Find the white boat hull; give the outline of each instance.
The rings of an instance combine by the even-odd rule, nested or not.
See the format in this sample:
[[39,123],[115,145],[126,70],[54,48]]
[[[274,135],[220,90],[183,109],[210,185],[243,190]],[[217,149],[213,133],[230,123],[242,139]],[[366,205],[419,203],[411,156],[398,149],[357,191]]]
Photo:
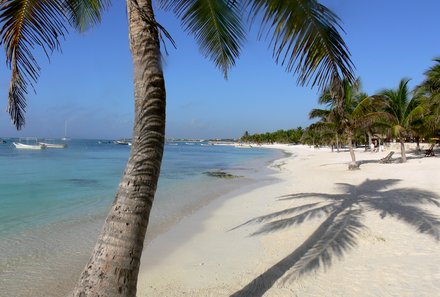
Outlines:
[[47,147],[44,145],[40,144],[32,145],[20,143],[13,142],[14,146],[18,149],[35,150],[39,150],[44,149]]
[[115,141],[116,144],[123,145],[127,145],[131,146],[132,144],[132,143],[128,141],[119,140]]

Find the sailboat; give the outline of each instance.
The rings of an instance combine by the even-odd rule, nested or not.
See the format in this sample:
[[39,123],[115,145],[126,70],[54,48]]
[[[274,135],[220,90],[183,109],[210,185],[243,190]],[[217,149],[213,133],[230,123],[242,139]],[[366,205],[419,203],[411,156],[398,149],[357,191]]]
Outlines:
[[67,136],[67,121],[65,121],[65,131],[63,139],[62,137],[61,140],[65,141],[69,141],[72,140],[68,137]]

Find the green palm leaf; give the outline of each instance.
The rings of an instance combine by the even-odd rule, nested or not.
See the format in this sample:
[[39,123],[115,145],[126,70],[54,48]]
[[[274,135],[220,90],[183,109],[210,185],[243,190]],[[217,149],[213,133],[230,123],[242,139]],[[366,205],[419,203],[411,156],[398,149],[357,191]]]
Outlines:
[[[386,107],[382,110],[382,120],[388,125],[393,136],[402,137],[404,132],[420,132],[420,128],[424,126],[428,128],[431,121],[432,106],[424,95],[420,87],[414,92],[414,96],[411,98],[407,85],[409,81],[408,79],[402,79],[397,89],[387,89],[381,92],[377,97]],[[435,125],[434,123],[431,128],[434,129]]]
[[67,8],[66,13],[68,13],[69,20],[72,26],[81,32],[85,31],[94,25],[101,22],[101,16],[102,12],[110,6],[111,2],[110,0],[67,0]]
[[298,81],[299,85],[306,85],[317,86],[322,89],[331,81],[340,81],[343,77],[350,82],[354,81],[353,68],[349,51],[338,31],[340,29],[339,18],[327,8],[314,0],[292,0],[288,1],[272,0],[246,0],[253,20],[259,15],[263,15],[260,37],[264,35],[271,36],[271,44],[276,61],[286,66],[286,70],[299,74]]
[[334,123],[330,122],[323,121],[319,121],[315,123],[314,123],[309,126],[308,131],[319,133],[319,135],[325,137],[331,135],[329,136],[333,136],[336,132],[337,134],[337,127]]
[[4,46],[6,51],[6,62],[11,71],[11,79],[9,88],[8,111],[11,116],[13,122],[17,129],[21,129],[25,122],[24,116],[26,105],[25,97],[28,92],[28,85],[36,82],[39,75],[40,68],[32,52],[33,48],[37,46],[41,47],[48,57],[51,52],[59,48],[59,39],[66,33],[64,9],[63,1],[53,0],[41,1],[21,0],[16,0],[12,1],[3,1],[0,5],[0,21],[2,25],[0,33],[2,37],[1,42]]
[[322,109],[312,109],[309,114],[309,119],[318,118],[324,120],[329,116],[331,112],[330,110]]
[[230,68],[235,65],[235,61],[239,56],[240,52],[245,36],[242,25],[241,16],[242,11],[236,2],[228,0],[163,0],[159,2],[166,9],[173,10],[176,15],[181,18],[183,25],[187,31],[194,35],[197,42],[203,55],[215,63],[216,66],[222,70],[226,78]]
[[437,63],[424,73],[426,77],[426,78],[418,88],[422,88],[425,91],[431,94],[439,93],[440,91],[440,58],[436,58],[432,60]]
[[29,85],[33,88],[39,76],[40,68],[33,51],[36,47],[41,48],[48,58],[53,51],[60,49],[60,39],[64,37],[67,32],[67,24],[69,23],[81,31],[83,31],[101,20],[101,11],[110,5],[110,0],[47,0],[43,1],[27,0],[11,0],[0,2],[0,21],[2,25],[0,30],[1,40],[6,52],[6,62],[11,71],[11,76],[8,99],[8,111],[16,128],[21,129],[25,123],[24,115],[26,107],[26,97]]
[[426,114],[422,122],[427,131],[433,132],[440,128],[440,58],[435,58],[433,61],[437,63],[429,69],[424,73],[426,77],[422,84],[417,87],[414,96],[420,98],[422,101],[422,105],[431,112]]

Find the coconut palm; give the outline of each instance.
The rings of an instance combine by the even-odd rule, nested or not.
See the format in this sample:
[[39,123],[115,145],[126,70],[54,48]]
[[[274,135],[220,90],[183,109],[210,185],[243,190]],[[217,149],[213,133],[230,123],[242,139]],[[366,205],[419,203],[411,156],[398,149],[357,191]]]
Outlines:
[[349,166],[351,170],[359,168],[356,159],[353,147],[353,140],[358,128],[366,128],[378,114],[373,110],[376,102],[373,97],[370,97],[366,94],[360,91],[361,87],[359,78],[352,83],[346,79],[341,82],[341,91],[337,93],[332,92],[328,86],[319,97],[318,102],[327,106],[327,109],[313,109],[309,114],[309,118],[321,118],[320,122],[314,124],[327,132],[332,131],[336,134],[337,147],[338,145],[338,140],[342,135],[346,137],[351,159]]
[[429,69],[424,73],[426,77],[425,79],[419,87],[419,88],[423,88],[424,91],[432,95],[440,93],[440,57],[436,58],[432,60],[437,63]]
[[[134,97],[135,113],[131,153],[116,195],[90,259],[84,270],[72,296],[135,296],[137,279],[144,238],[159,176],[164,145],[166,92],[161,62],[161,40],[170,34],[156,21],[152,0],[126,0],[129,30],[129,39],[134,71]],[[347,48],[339,33],[339,20],[335,14],[314,0],[277,1],[273,0],[158,0],[161,7],[172,11],[180,18],[185,29],[194,35],[203,55],[212,61],[226,75],[237,59],[241,50],[245,35],[241,20],[246,9],[254,22],[261,21],[261,32],[269,36],[275,59],[289,71],[296,73],[300,84],[322,87],[331,81],[336,83],[344,77],[351,81],[353,68]],[[49,56],[51,52],[60,48],[60,40],[67,32],[70,25],[82,31],[100,22],[103,11],[110,5],[111,0],[0,0],[1,41],[5,47],[7,64],[11,70],[11,78],[8,101],[8,110],[15,126],[19,129],[25,124],[26,93],[36,84],[40,68],[32,52],[35,47],[41,48]]]
[[420,121],[428,112],[426,105],[423,104],[419,97],[411,96],[407,85],[410,79],[402,79],[397,89],[387,89],[380,92],[379,96],[385,106],[383,110],[384,124],[387,125],[390,130],[392,136],[399,138],[401,150],[402,163],[407,161],[404,142],[406,136],[410,135],[411,132],[417,132],[420,127]]
[[338,131],[338,127],[336,123],[332,122],[332,117],[331,110],[327,109],[313,109],[309,114],[309,119],[319,118],[318,122],[311,124],[306,130],[303,140],[309,142],[310,137],[309,134],[313,136],[313,140],[319,139],[319,144],[327,144],[332,146],[332,151],[335,144],[337,152],[339,152],[340,145],[339,144],[341,136],[341,131]]
[[[334,128],[331,123],[322,121],[317,122],[312,124],[307,127],[300,139],[301,142],[305,144],[314,146],[327,145],[332,145],[332,152],[333,150],[333,145],[335,142],[335,136],[336,132],[333,130]],[[336,141],[338,138],[336,136]]]
[[427,132],[428,134],[433,131],[440,128],[440,57],[433,60],[437,63],[429,69],[424,73],[426,78],[420,85],[416,87],[415,96],[420,98],[431,112],[425,115],[423,119],[423,131]]

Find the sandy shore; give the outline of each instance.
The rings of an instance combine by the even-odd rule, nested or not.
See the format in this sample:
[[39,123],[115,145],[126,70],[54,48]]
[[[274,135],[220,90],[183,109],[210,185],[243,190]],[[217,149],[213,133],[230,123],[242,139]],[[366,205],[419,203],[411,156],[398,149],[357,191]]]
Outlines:
[[293,154],[272,164],[274,183],[257,188],[253,186],[236,191],[218,199],[182,220],[169,231],[154,239],[145,249],[138,285],[138,296],[370,296],[440,296],[440,156],[426,158],[410,155],[407,163],[378,164],[378,160],[389,152],[374,153],[357,151],[356,155],[362,164],[359,171],[347,171],[347,164],[350,159],[348,152],[333,153],[326,149],[291,146],[276,146]]

